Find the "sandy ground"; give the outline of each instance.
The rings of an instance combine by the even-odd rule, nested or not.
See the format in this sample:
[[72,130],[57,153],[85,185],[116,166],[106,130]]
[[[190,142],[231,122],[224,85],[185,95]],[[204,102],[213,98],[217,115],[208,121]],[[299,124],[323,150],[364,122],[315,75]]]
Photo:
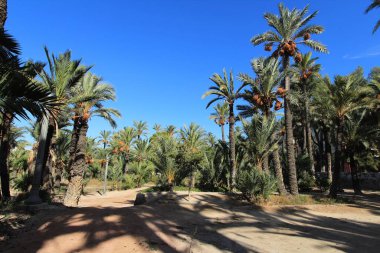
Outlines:
[[4,252],[41,252],[52,253],[97,252],[102,253],[123,252],[202,252],[206,253],[219,252],[363,252],[380,252],[380,193],[368,193],[360,201],[360,209],[358,204],[344,205],[320,205],[273,207],[252,207],[235,201],[226,195],[215,193],[193,193],[189,200],[184,193],[177,193],[173,198],[160,200],[147,205],[132,207],[137,190],[111,192],[102,197],[97,193],[81,197],[80,208],[73,209],[63,208],[42,211],[32,219],[31,229],[20,234],[0,250]]

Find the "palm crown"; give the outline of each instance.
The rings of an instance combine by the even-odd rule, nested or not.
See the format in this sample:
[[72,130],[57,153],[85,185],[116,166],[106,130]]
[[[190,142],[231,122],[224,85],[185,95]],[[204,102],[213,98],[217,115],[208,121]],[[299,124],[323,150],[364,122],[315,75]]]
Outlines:
[[291,10],[280,4],[279,7],[280,16],[270,13],[263,14],[272,30],[266,32],[262,34],[254,36],[251,41],[255,46],[266,42],[264,50],[271,51],[273,46],[276,46],[273,55],[276,57],[281,56],[294,57],[297,62],[302,61],[302,56],[299,51],[297,45],[301,44],[311,48],[317,51],[326,53],[328,52],[326,46],[317,41],[311,39],[311,34],[321,34],[325,29],[319,25],[308,25],[308,22],[316,16],[318,12],[316,11],[309,15],[307,15],[309,8],[308,6],[301,10],[295,9]]

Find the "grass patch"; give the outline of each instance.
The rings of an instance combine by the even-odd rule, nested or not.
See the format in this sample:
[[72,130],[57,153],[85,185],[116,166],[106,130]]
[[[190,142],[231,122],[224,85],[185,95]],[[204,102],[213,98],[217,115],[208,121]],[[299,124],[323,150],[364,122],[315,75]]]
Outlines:
[[290,196],[292,195],[287,196],[271,195],[268,201],[265,202],[266,205],[301,205],[322,204],[328,205],[341,204],[350,204],[354,203],[354,201],[350,199],[342,197],[335,199],[322,195],[317,195],[301,194],[297,196]]
[[[150,187],[140,191],[142,193],[156,192],[160,192],[162,191],[160,187],[158,186],[153,186],[151,187]],[[174,192],[177,191],[188,191],[189,189],[189,187],[185,186],[175,186],[174,188]],[[191,192],[202,192],[202,190],[196,187],[191,189]]]

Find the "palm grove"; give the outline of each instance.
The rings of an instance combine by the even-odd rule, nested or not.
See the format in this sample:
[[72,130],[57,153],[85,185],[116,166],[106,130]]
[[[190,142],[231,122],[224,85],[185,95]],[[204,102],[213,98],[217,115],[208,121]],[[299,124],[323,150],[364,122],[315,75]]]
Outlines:
[[[114,132],[104,130],[95,138],[88,137],[87,132],[91,118],[97,116],[107,120],[112,127],[116,127],[115,118],[121,116],[118,110],[104,107],[104,102],[116,99],[113,87],[91,72],[91,66],[84,66],[80,60],[72,59],[70,51],[55,56],[45,48],[46,62],[23,62],[19,60],[20,50],[17,41],[2,28],[1,33],[1,90],[1,120],[0,149],[2,200],[10,199],[10,188],[29,193],[26,202],[39,203],[42,192],[51,197],[63,193],[62,200],[66,206],[76,206],[85,184],[91,179],[110,180],[112,189],[124,189],[141,186],[147,182],[155,182],[158,190],[173,190],[175,186],[183,185],[209,191],[238,191],[249,201],[268,198],[272,192],[277,191],[282,195],[298,195],[299,191],[307,191],[318,185],[321,190],[329,190],[330,196],[335,198],[340,190],[340,176],[344,166],[349,165],[355,193],[361,194],[359,172],[379,169],[379,122],[380,68],[373,68],[369,76],[365,78],[362,69],[358,68],[346,76],[338,75],[331,79],[320,74],[321,65],[311,52],[327,53],[327,47],[313,39],[323,32],[324,28],[311,22],[318,12],[309,13],[309,8],[291,10],[280,4],[278,14],[266,13],[264,17],[268,25],[268,31],[253,37],[251,41],[254,46],[262,45],[268,55],[252,60],[252,73],[242,73],[235,77],[233,73],[224,70],[222,74],[214,74],[210,79],[213,84],[202,97],[209,98],[208,107],[213,106],[214,110],[210,117],[221,129],[221,141],[194,123],[179,129],[171,125],[163,127],[157,124],[153,126],[154,132],[148,136],[148,124],[142,121],[135,121],[133,125]],[[28,145],[22,138],[24,131],[29,131],[36,141]],[[14,120],[25,119],[31,122],[29,127],[15,127]],[[2,15],[4,24],[7,15]],[[33,146],[31,150],[25,148],[29,145]]]

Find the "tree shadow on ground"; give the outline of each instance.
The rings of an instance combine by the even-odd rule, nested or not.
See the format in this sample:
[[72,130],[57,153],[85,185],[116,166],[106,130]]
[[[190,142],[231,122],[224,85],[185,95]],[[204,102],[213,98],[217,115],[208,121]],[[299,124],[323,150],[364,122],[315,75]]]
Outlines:
[[[72,209],[63,208],[58,210],[49,210],[39,216],[43,219],[37,222],[35,229],[24,233],[6,247],[4,252],[36,252],[42,250],[53,249],[57,252],[77,252],[99,250],[104,243],[112,241],[115,247],[107,252],[128,250],[132,253],[135,249],[157,250],[164,252],[197,252],[201,249],[205,252],[212,250],[230,252],[264,252],[269,249],[256,246],[254,242],[260,240],[260,235],[279,235],[285,238],[308,238],[329,243],[327,247],[348,252],[376,252],[380,246],[380,241],[377,237],[380,233],[380,224],[368,222],[361,222],[345,219],[317,215],[310,213],[307,207],[284,207],[272,212],[262,208],[243,205],[224,194],[193,194],[189,202],[183,195],[164,198],[148,205],[119,208],[98,208],[88,207]],[[124,239],[131,237],[135,238],[134,245],[123,243]],[[60,240],[68,242],[57,244]],[[323,250],[322,247],[314,250]]]

